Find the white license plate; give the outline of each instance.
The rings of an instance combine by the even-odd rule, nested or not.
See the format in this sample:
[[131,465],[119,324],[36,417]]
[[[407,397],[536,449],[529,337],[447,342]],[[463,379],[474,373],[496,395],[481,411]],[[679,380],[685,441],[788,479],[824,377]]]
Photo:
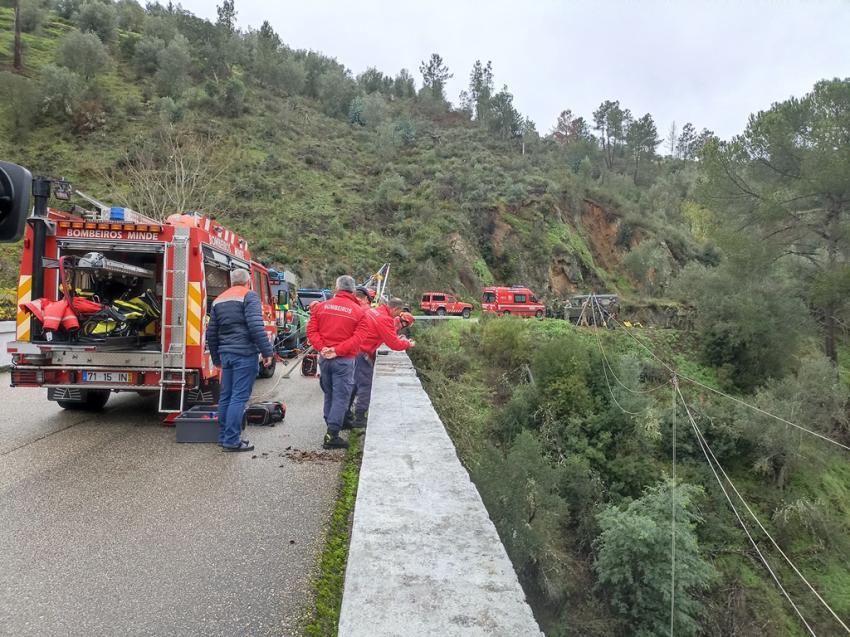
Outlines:
[[83,372],[83,382],[90,383],[105,383],[128,384],[135,384],[135,374],[130,372],[104,372],[98,371],[96,372]]

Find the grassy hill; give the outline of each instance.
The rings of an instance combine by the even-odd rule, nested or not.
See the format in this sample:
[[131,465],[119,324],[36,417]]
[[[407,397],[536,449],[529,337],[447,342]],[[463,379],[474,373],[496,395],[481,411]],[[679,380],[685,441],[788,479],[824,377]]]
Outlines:
[[[203,210],[243,233],[260,259],[295,270],[307,284],[326,284],[342,272],[364,277],[385,261],[393,262],[396,291],[411,295],[428,288],[447,288],[476,298],[482,285],[522,283],[549,297],[592,288],[636,295],[641,292],[663,293],[654,278],[700,255],[700,248],[687,231],[681,212],[693,179],[686,162],[656,160],[637,186],[625,175],[601,172],[599,155],[591,151],[581,167],[555,138],[527,135],[524,155],[520,138],[502,136],[422,91],[403,98],[371,91],[342,72],[336,79],[364,103],[363,114],[351,116],[354,106],[329,109],[327,93],[286,91],[259,80],[250,60],[226,65],[227,78],[211,79],[191,40],[192,58],[178,96],[161,95],[157,74],[140,73],[133,51],[152,29],[143,21],[137,31],[120,29],[107,45],[110,66],[93,77],[64,113],[50,112],[49,102],[58,92],[45,75],[62,56],[58,49],[75,23],[50,12],[32,33],[24,33],[25,87],[33,93],[29,101],[0,99],[6,113],[0,156],[43,174],[62,175],[96,197],[151,213],[139,193],[138,172],[166,171],[174,146],[197,165],[204,184],[184,200],[185,208]],[[0,7],[0,69],[11,66],[13,10]],[[198,20],[163,10],[146,19],[172,22],[191,37]],[[13,284],[15,250],[2,248],[2,286]],[[307,52],[289,52],[287,59],[311,63]],[[630,249],[646,241],[646,247],[624,267]],[[227,106],[231,86],[243,91],[235,105]],[[667,200],[664,210],[652,203],[662,189]],[[11,124],[26,109],[20,130]]]

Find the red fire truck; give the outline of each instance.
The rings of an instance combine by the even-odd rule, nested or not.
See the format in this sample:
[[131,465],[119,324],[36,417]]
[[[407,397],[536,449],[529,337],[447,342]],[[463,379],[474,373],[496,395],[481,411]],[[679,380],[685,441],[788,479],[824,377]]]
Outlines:
[[493,313],[501,315],[514,315],[541,318],[545,315],[545,307],[528,287],[514,286],[512,287],[485,287],[482,296],[482,311],[486,313]]
[[[219,372],[213,365],[204,339],[211,302],[229,286],[229,271],[240,267],[252,272],[252,286],[261,298],[267,335],[272,343],[276,337],[275,310],[267,269],[252,260],[246,241],[214,220],[194,214],[177,214],[160,223],[134,212],[105,208],[92,213],[78,215],[47,208],[47,196],[27,223],[19,280],[16,341],[7,346],[13,357],[12,386],[48,388],[48,399],[56,401],[64,408],[101,409],[112,392],[127,391],[159,395],[159,412],[179,412],[192,405],[217,403],[219,390]],[[272,376],[275,363],[269,368],[261,368],[260,376]]]

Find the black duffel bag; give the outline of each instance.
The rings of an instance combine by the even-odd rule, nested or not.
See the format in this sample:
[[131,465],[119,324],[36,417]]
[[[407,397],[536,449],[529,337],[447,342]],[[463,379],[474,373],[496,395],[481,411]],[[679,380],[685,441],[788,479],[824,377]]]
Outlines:
[[243,418],[243,429],[245,425],[266,426],[275,426],[275,424],[284,420],[286,412],[286,404],[276,401],[266,401],[249,405],[246,409]]

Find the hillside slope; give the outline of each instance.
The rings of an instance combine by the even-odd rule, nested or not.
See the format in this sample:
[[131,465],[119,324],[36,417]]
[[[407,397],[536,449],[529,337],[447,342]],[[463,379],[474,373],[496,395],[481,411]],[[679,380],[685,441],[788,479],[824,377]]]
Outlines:
[[[420,95],[402,99],[365,94],[375,104],[369,117],[330,116],[323,100],[269,88],[251,78],[248,66],[231,65],[229,80],[246,88],[238,108],[222,111],[224,84],[205,79],[199,60],[194,60],[189,85],[177,99],[157,96],[156,77],[140,75],[131,52],[143,34],[120,30],[109,48],[114,63],[90,82],[85,99],[70,118],[45,113],[45,67],[54,61],[63,36],[74,30],[72,23],[51,13],[36,33],[24,34],[26,71],[35,96],[36,116],[25,132],[12,129],[16,100],[0,99],[6,110],[6,133],[0,139],[0,156],[43,174],[62,175],[101,199],[151,212],[138,197],[140,173],[166,170],[176,147],[207,182],[184,201],[186,209],[204,210],[245,235],[261,259],[293,269],[310,285],[325,284],[344,271],[363,278],[385,261],[393,262],[396,291],[411,295],[427,288],[446,288],[477,297],[482,285],[524,283],[550,298],[592,288],[629,294],[642,287],[646,268],[624,268],[623,261],[631,247],[658,234],[640,200],[648,185],[623,187],[628,181],[612,174],[610,186],[587,170],[569,170],[564,148],[551,139],[533,138],[523,151],[517,138],[503,139],[443,103],[438,105]],[[673,207],[679,242],[687,245],[679,255],[662,255],[667,270],[695,256],[678,208],[687,193],[687,185]],[[12,9],[0,9],[0,68],[11,63]],[[15,252],[3,247],[2,287],[13,284]],[[656,165],[659,175],[687,170],[681,165]]]

